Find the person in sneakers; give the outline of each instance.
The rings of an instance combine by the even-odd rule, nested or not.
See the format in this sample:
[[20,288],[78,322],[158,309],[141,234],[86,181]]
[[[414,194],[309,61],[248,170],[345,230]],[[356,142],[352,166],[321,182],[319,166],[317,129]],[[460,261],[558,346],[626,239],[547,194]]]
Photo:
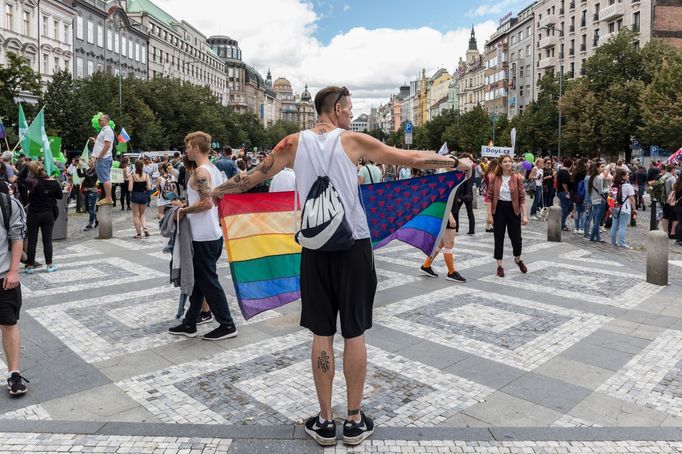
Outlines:
[[[450,213],[446,229],[440,242],[432,258],[429,256],[419,270],[428,277],[437,278],[438,274],[432,269],[432,263],[442,249],[443,257],[448,269],[446,280],[457,282],[465,283],[466,279],[455,270],[453,250],[457,224],[457,221],[451,212]],[[453,211],[457,209],[453,203]]]
[[25,272],[29,274],[33,273],[39,230],[42,235],[43,250],[47,272],[53,272],[58,269],[52,263],[53,255],[52,232],[58,213],[57,200],[63,197],[62,188],[58,181],[46,174],[43,165],[40,161],[32,161],[29,165],[29,205],[26,222],[28,235],[27,258]]
[[[0,212],[0,332],[2,336],[2,343],[8,367],[8,377],[7,382],[9,394],[13,396],[19,396],[28,392],[24,381],[29,382],[20,374],[20,334],[18,324],[22,302],[21,288],[19,277],[19,269],[26,229],[25,214],[22,204],[16,199],[5,194],[0,194],[1,201],[3,208]],[[9,215],[9,220],[5,219],[5,214]]]
[[97,203],[98,205],[115,204],[112,195],[112,184],[110,174],[113,161],[113,156],[112,151],[114,140],[114,133],[112,129],[109,125],[110,119],[108,115],[104,114],[99,117],[98,121],[101,129],[96,138],[91,137],[90,141],[93,145],[92,155],[95,159],[95,168],[98,179],[101,183],[104,189],[105,197]]
[[372,311],[377,282],[368,223],[359,198],[357,170],[354,164],[364,158],[379,164],[404,166],[415,169],[458,168],[463,171],[471,171],[471,160],[437,155],[432,151],[401,150],[387,145],[366,134],[349,131],[352,115],[352,104],[349,91],[344,87],[327,87],[317,92],[314,102],[319,121],[313,128],[285,137],[261,163],[246,173],[237,175],[213,190],[212,196],[219,198],[226,194],[242,193],[272,177],[286,167],[293,168],[296,174],[296,184],[299,200],[306,200],[311,188],[319,176],[314,168],[324,168],[342,203],[354,241],[350,249],[331,252],[302,248],[300,274],[302,307],[301,325],[313,333],[311,358],[313,378],[321,411],[305,422],[305,432],[322,446],[336,445],[336,425],[332,411],[332,388],[335,372],[335,359],[333,343],[339,317],[344,344],[344,373],[347,391],[347,417],[343,425],[343,443],[350,445],[359,444],[374,433],[374,422],[361,409],[367,366],[367,352],[363,333],[372,326]]
[[528,225],[528,219],[526,215],[525,192],[521,176],[512,172],[512,159],[508,154],[500,158],[500,164],[496,171],[495,175],[488,188],[487,219],[489,223],[493,224],[494,234],[494,257],[497,262],[497,276],[504,277],[503,260],[503,251],[505,231],[507,232],[512,244],[515,262],[523,274],[528,271],[521,258],[522,246],[521,225]]
[[194,132],[185,136],[186,152],[189,160],[193,161],[197,167],[188,181],[186,206],[183,201],[174,201],[173,204],[180,207],[178,211],[179,218],[187,216],[190,222],[192,234],[194,277],[195,281],[193,291],[190,297],[190,305],[181,324],[169,329],[170,334],[197,337],[196,325],[201,315],[202,303],[205,299],[219,327],[202,336],[204,340],[215,341],[237,337],[238,333],[229,309],[226,296],[217,274],[217,263],[222,253],[223,239],[216,206],[211,195],[211,190],[222,182],[222,176],[217,167],[210,162],[209,157],[211,136],[203,132]]
[[541,219],[538,217],[538,213],[543,207],[543,188],[544,161],[541,157],[535,160],[535,164],[530,173],[529,178],[531,182],[532,188],[534,191],[534,197],[532,207],[531,206],[530,218],[536,220]]

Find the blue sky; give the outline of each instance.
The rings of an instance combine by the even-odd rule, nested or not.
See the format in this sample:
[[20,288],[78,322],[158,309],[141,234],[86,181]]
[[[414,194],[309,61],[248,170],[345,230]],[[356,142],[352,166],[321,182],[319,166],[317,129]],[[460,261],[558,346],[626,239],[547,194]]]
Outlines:
[[467,27],[484,20],[497,20],[509,11],[516,12],[530,3],[530,0],[508,0],[473,2],[469,1],[439,0],[428,0],[421,2],[402,0],[313,0],[314,9],[319,16],[315,37],[326,45],[336,35],[345,33],[354,27],[362,27],[370,29],[384,28],[401,29],[429,27],[444,33],[458,28]]

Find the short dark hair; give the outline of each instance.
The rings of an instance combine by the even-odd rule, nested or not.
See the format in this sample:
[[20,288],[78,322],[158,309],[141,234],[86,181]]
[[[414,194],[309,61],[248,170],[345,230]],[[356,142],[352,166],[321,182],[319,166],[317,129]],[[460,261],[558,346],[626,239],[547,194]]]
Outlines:
[[223,149],[223,154],[226,155],[231,155],[232,153],[232,148],[228,146],[225,146]]
[[564,168],[568,168],[572,167],[573,163],[573,160],[569,158],[565,158],[563,161],[563,166]]
[[315,97],[314,103],[317,114],[320,115],[324,113],[329,113],[333,111],[337,103],[341,103],[342,107],[347,102],[345,98],[350,96],[349,90],[345,87],[329,86],[318,91]]

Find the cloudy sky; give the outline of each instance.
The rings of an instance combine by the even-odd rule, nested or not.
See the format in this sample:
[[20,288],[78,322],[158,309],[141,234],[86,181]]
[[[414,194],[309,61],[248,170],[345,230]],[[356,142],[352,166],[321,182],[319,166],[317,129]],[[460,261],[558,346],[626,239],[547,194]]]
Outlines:
[[301,92],[307,82],[313,97],[317,89],[330,85],[346,85],[353,95],[354,115],[368,113],[370,106],[386,102],[391,94],[397,92],[399,86],[416,78],[423,67],[430,75],[443,66],[451,73],[466,50],[472,24],[475,28],[480,51],[485,41],[496,28],[500,17],[511,11],[515,13],[529,4],[531,0],[485,0],[481,1],[427,0],[420,2],[401,0],[257,0],[217,2],[213,0],[153,0],[177,19],[185,19],[208,36],[214,34],[227,35],[239,41],[245,62],[257,68],[264,77],[269,67],[274,78],[285,77],[291,81],[294,91]]

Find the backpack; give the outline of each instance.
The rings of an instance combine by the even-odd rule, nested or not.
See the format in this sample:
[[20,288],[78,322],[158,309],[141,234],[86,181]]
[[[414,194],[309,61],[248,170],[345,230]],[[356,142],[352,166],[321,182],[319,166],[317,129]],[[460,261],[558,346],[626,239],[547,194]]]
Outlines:
[[586,195],[585,180],[583,179],[578,183],[577,190],[577,199],[576,201],[581,204],[584,200]]
[[165,178],[163,186],[160,191],[161,195],[164,200],[174,200],[179,196],[177,183],[174,178],[170,177]]
[[4,193],[0,193],[0,211],[2,214],[5,230],[9,236],[10,224],[10,220],[12,211],[11,196]]
[[612,208],[622,208],[624,201],[622,197],[621,185],[613,184],[609,191],[609,196],[608,196],[610,200],[609,205]]
[[[335,148],[339,141],[341,133],[336,139],[331,149],[329,161],[325,172],[320,172],[315,167],[315,172],[318,176],[312,185],[309,191],[302,209],[301,224],[300,229],[295,235],[295,241],[304,248],[328,252],[349,250],[354,244],[354,240],[351,227],[348,221],[343,204],[335,188],[327,174],[332,162]],[[303,144],[311,164],[315,166],[302,132],[299,140]],[[298,201],[298,191],[295,191],[295,209],[297,209]]]

